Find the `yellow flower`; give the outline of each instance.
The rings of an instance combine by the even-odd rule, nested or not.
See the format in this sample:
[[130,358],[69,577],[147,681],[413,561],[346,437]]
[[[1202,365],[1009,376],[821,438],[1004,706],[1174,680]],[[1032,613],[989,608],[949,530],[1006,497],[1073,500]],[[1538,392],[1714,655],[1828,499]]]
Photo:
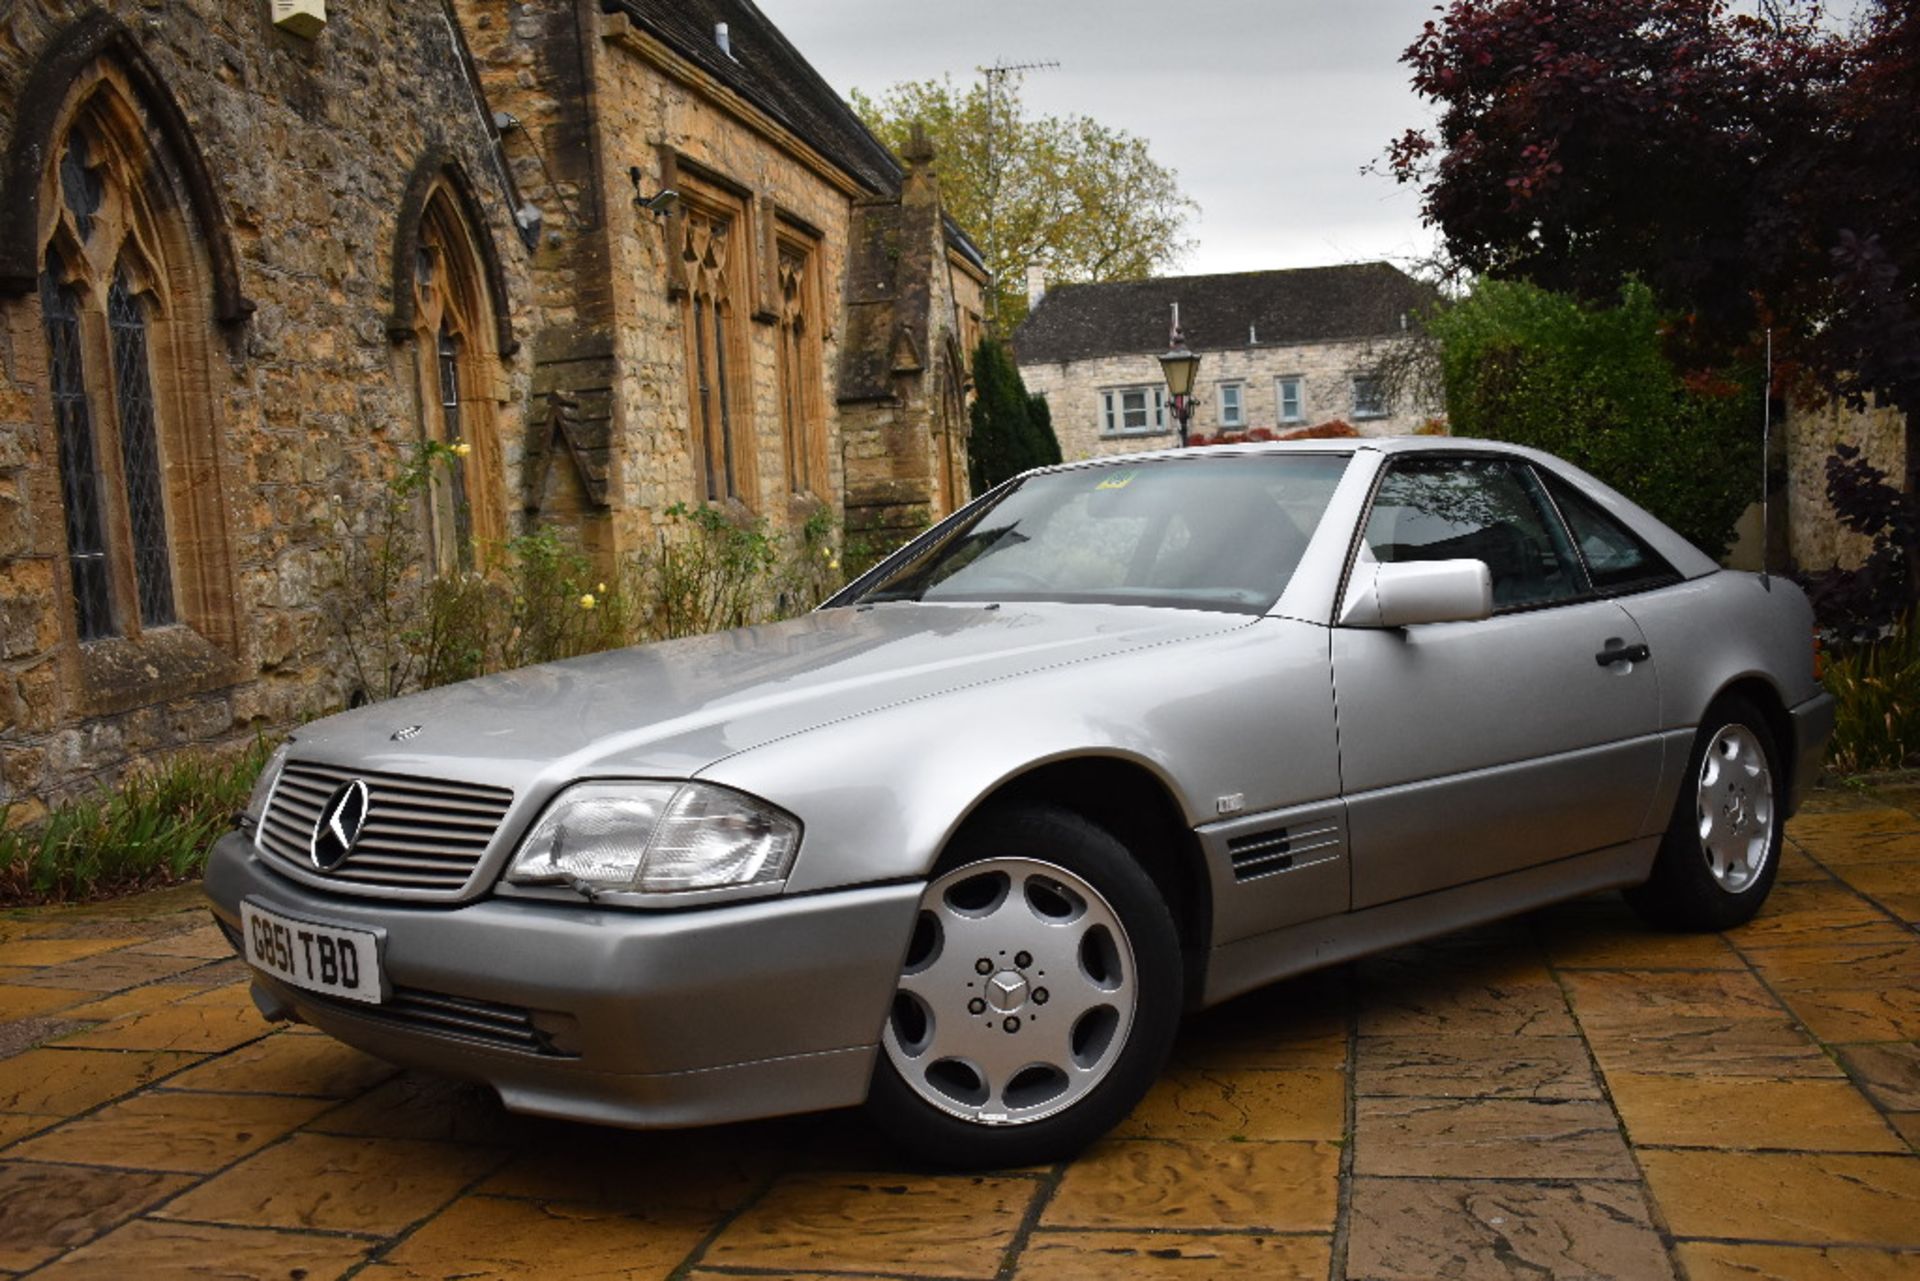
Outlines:
[[840,561],[836,558],[829,561],[829,568],[833,570],[840,570]]
[[597,603],[595,597],[592,593],[582,594],[579,601],[580,607],[584,610],[591,610],[595,608]]
[[596,591],[599,593],[604,594],[607,590],[606,584],[603,582],[596,584]]
[[455,444],[451,447],[451,451],[455,456],[463,458],[467,457],[471,451],[471,446],[469,442],[462,441]]
[[829,561],[833,560],[833,555],[830,548],[822,548],[822,558]]

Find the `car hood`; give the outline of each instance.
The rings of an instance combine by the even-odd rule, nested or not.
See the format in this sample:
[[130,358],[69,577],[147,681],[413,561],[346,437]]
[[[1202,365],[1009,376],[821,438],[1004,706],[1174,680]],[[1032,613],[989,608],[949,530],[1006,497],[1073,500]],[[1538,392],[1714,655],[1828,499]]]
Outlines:
[[725,757],[792,734],[905,701],[1139,648],[1234,630],[1255,621],[1244,615],[1121,606],[1066,604],[947,605],[902,602],[818,612],[785,622],[626,649],[511,671],[355,710],[301,728],[295,757],[362,769],[461,779],[524,791],[531,783],[601,775],[686,777]]

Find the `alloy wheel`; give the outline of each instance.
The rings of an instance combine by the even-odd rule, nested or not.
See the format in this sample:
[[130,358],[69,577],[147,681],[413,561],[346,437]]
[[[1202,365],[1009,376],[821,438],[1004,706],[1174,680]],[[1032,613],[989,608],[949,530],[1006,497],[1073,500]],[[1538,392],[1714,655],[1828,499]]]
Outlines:
[[996,858],[970,863],[934,880],[924,894],[911,945],[883,1035],[884,1050],[903,1081],[924,1101],[950,1115],[984,1126],[1018,1125],[1057,1114],[1087,1095],[1109,1074],[1127,1041],[1139,996],[1134,951],[1116,912],[1092,884],[1060,866],[1029,858]]
[[1737,895],[1758,881],[1772,848],[1774,818],[1772,777],[1764,748],[1755,732],[1737,721],[1723,726],[1709,743],[1703,756],[1697,786],[1697,815],[1701,849],[1711,875],[1723,890]]

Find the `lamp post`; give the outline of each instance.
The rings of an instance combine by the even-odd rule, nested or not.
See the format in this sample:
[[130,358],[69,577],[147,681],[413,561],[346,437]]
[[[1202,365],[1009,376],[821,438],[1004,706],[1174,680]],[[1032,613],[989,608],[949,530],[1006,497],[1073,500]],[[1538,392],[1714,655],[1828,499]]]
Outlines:
[[1179,445],[1184,449],[1188,443],[1188,427],[1193,408],[1192,395],[1200,356],[1186,347],[1184,334],[1178,323],[1178,304],[1174,303],[1170,331],[1169,350],[1158,357],[1171,401],[1171,408],[1179,428]]

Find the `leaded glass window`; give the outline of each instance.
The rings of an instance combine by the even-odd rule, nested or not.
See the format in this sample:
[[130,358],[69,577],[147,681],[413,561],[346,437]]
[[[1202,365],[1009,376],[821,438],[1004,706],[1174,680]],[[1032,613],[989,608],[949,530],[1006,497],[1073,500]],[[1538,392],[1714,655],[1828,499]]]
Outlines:
[[65,280],[66,266],[57,250],[49,249],[39,288],[48,350],[48,379],[58,444],[59,467],[76,628],[82,641],[114,634],[102,505],[101,482],[96,462],[92,418],[85,388],[79,295]]
[[810,317],[813,301],[810,254],[796,247],[782,246],[777,266],[780,297],[779,363],[782,429],[789,488],[796,493],[807,493],[813,489],[813,445],[815,434],[815,388],[819,379],[817,346]]
[[76,131],[70,135],[59,166],[59,176],[64,201],[81,239],[85,240],[91,237],[95,215],[100,211],[105,199],[104,183],[92,162],[91,149],[84,133]]
[[132,294],[124,272],[117,272],[108,294],[108,316],[111,335],[119,432],[140,616],[144,626],[165,626],[176,621],[161,465],[150,364],[148,321],[141,301]]
[[508,541],[498,433],[495,421],[497,362],[488,296],[471,228],[447,187],[436,187],[424,202],[412,257],[413,319],[424,438],[455,451],[435,466],[427,496],[436,564],[443,570],[473,571]]
[[[60,668],[79,680],[69,691],[82,713],[138,697],[162,700],[216,670],[211,657],[177,628],[185,628],[231,655],[239,644],[217,408],[206,362],[211,331],[205,229],[197,225],[170,131],[155,128],[138,90],[108,56],[69,76],[58,117],[70,123],[47,148],[38,246],[43,268],[38,290],[45,355],[46,452],[58,470],[59,529],[35,530],[35,544],[62,566],[61,598],[48,603],[81,653]],[[151,629],[169,661],[149,661],[141,650]]]
[[684,315],[691,331],[689,380],[692,393],[701,481],[705,499],[711,502],[740,496],[740,459],[736,458],[734,412],[729,393],[730,329],[733,323],[729,255],[732,220],[695,210],[683,217],[687,235],[682,248],[689,275],[689,303]]
[[[461,443],[459,342],[444,319],[438,333],[437,352],[443,439],[449,446]],[[473,564],[473,530],[465,477],[465,467],[463,459],[450,468],[450,483],[455,531],[457,561],[462,569],[471,569]]]

